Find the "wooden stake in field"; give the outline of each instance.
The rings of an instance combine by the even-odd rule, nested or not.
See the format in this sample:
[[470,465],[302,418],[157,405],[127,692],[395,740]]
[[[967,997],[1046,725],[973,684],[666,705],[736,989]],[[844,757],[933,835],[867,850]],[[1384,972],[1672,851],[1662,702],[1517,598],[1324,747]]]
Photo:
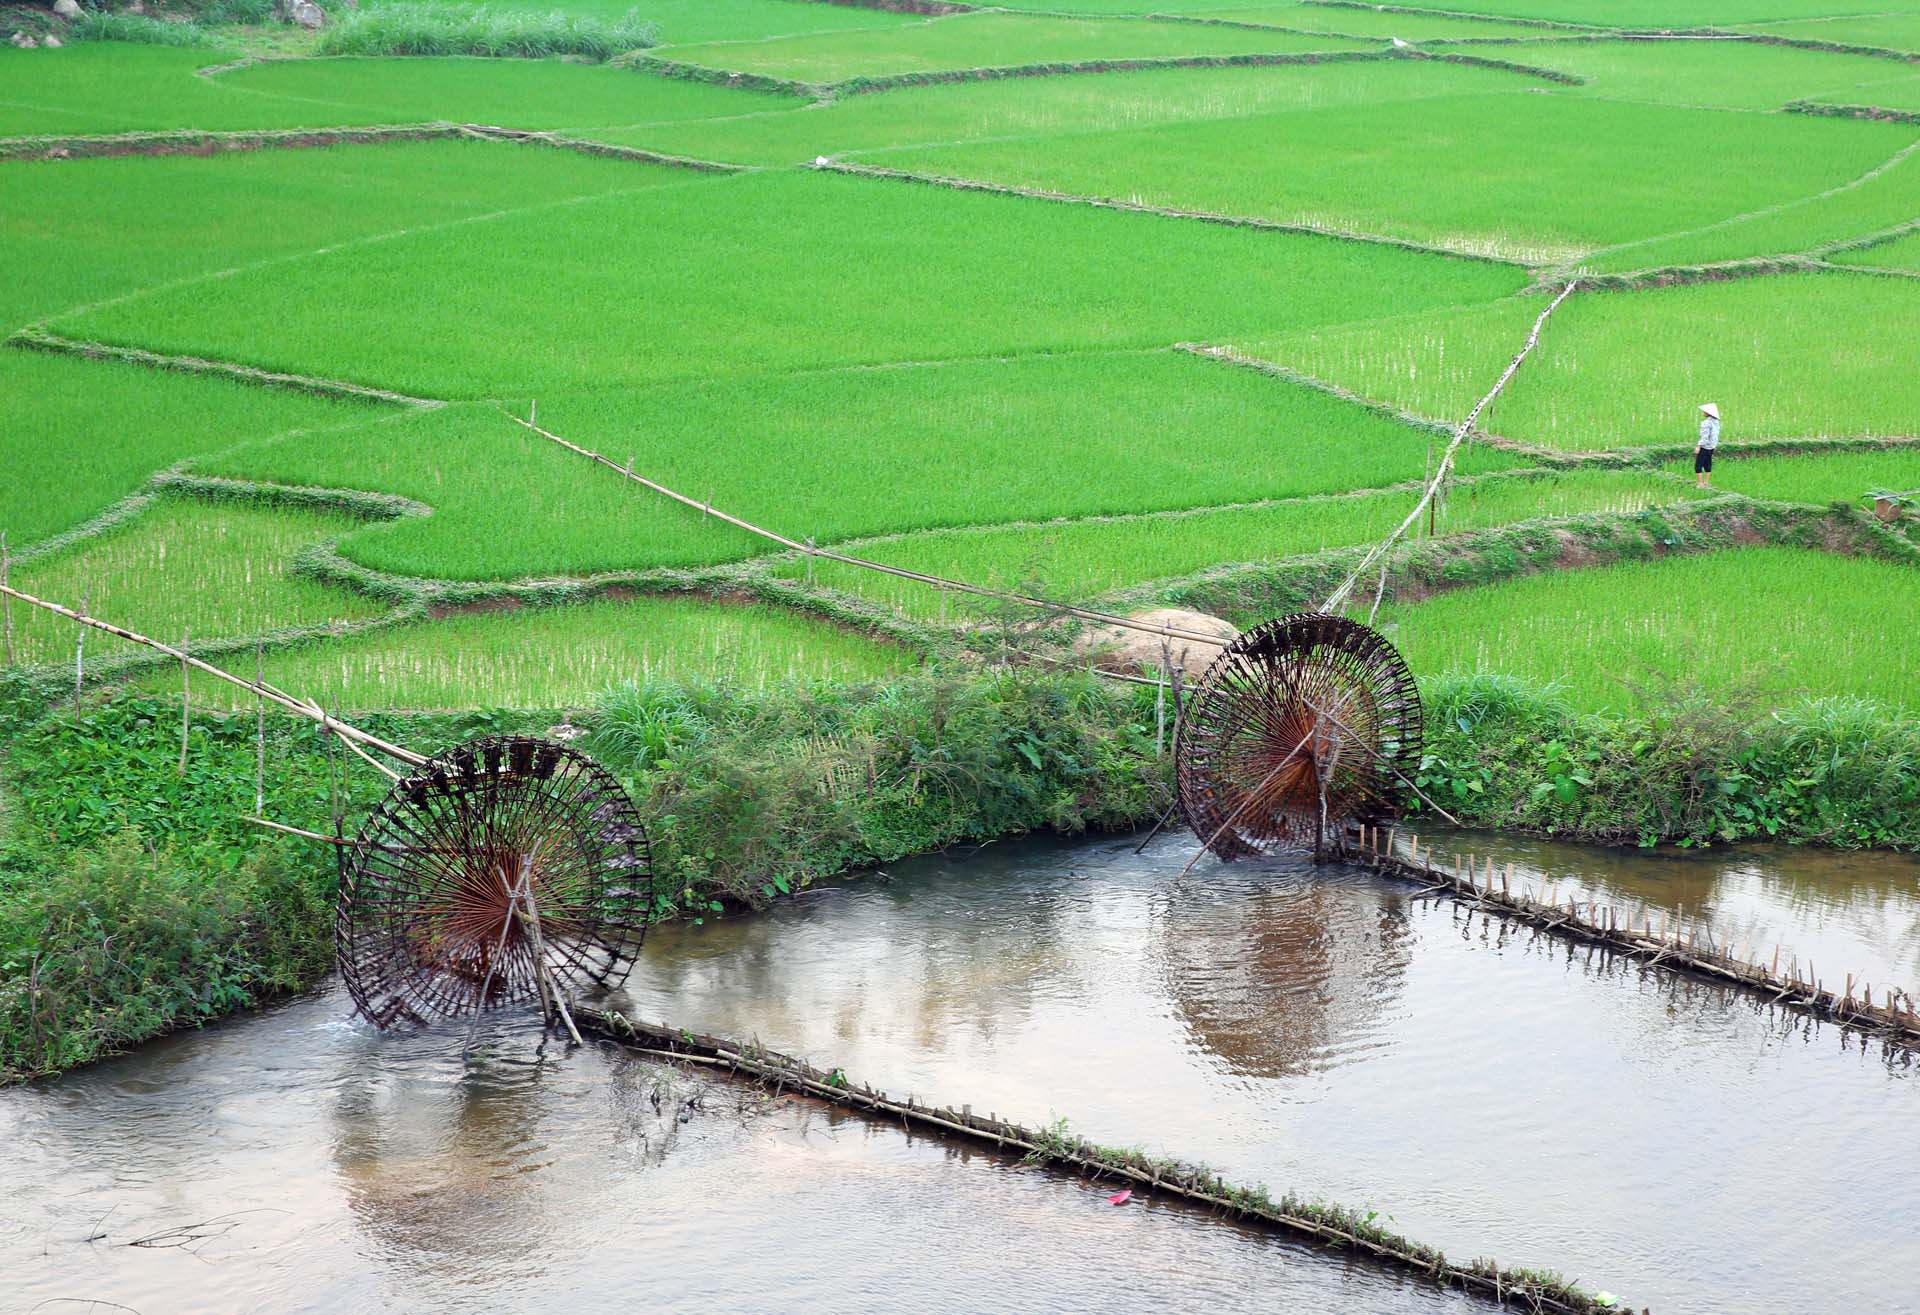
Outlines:
[[74,707],[76,718],[80,714],[84,673],[84,642],[88,628],[86,624],[90,594],[83,595],[78,614],[78,618],[82,623],[77,634],[74,697]]
[[184,776],[186,770],[189,744],[191,691],[190,684],[191,669],[184,657],[189,648],[190,628],[183,628],[181,647],[182,703],[181,740],[177,772],[179,776]]
[[[0,592],[0,615],[3,617],[5,665],[12,666],[15,662],[10,597]],[[10,570],[10,553],[5,532],[0,532],[0,590],[8,585]]]
[[256,762],[256,818],[262,817],[264,810],[264,781],[265,747],[264,729],[265,713],[264,676],[264,645],[257,640],[256,648],[257,751]]
[[1166,702],[1165,698],[1167,686],[1171,679],[1171,662],[1168,641],[1163,637],[1161,641],[1161,670],[1162,680],[1156,690],[1156,757],[1165,757]]

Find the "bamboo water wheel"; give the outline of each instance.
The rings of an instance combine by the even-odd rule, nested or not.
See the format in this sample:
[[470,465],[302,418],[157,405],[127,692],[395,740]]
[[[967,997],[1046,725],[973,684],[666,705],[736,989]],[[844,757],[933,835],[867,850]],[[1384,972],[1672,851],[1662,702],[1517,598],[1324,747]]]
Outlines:
[[647,835],[620,783],[589,757],[565,746],[533,737],[489,737],[470,741],[426,761],[394,785],[352,845],[344,846],[335,935],[340,969],[357,1010],[380,1028],[538,1000],[550,1017],[578,992],[623,982],[642,940],[655,895]]
[[1180,806],[1204,846],[1224,861],[1285,851],[1338,849],[1347,826],[1393,816],[1420,762],[1423,714],[1413,674],[1392,644],[1370,627],[1337,615],[1307,612],[1269,621],[1241,635],[1208,667],[1182,719],[1176,745],[1176,775]]

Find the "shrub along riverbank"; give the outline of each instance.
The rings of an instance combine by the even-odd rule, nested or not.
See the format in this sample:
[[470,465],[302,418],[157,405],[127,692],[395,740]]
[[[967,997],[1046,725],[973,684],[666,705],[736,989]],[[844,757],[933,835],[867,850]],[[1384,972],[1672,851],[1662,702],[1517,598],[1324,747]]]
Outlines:
[[[933,668],[878,684],[802,686],[767,692],[667,683],[622,686],[577,718],[591,751],[626,782],[650,823],[663,919],[760,905],[848,870],[1028,830],[1119,829],[1148,823],[1166,803],[1171,764],[1159,748],[1152,693],[1078,674]],[[185,772],[180,769],[178,702],[122,693],[86,705],[82,718],[27,697],[7,701],[0,848],[0,1082],[56,1071],[313,983],[329,968],[334,863],[319,847],[250,826],[256,750],[252,715],[195,717]],[[1583,841],[1700,844],[1773,839],[1920,850],[1920,723],[1857,700],[1823,700],[1780,711],[1679,688],[1646,693],[1636,713],[1575,715],[1554,692],[1487,676],[1427,682],[1429,750],[1419,784],[1467,825],[1532,829]],[[328,744],[315,727],[278,717],[268,722],[267,815],[324,831],[331,809]],[[427,752],[480,732],[544,732],[554,715],[481,713],[457,717],[385,715],[362,719],[376,733]],[[380,796],[384,782],[343,754],[349,829]]]

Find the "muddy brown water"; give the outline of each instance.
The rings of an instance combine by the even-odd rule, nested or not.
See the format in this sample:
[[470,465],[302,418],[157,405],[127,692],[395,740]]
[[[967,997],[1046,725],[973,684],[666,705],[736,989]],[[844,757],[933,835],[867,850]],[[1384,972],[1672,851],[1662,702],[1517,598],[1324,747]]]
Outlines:
[[[765,1042],[891,1089],[1038,1123],[1060,1116],[1092,1138],[1205,1161],[1234,1178],[1380,1211],[1400,1230],[1458,1255],[1555,1268],[1659,1311],[1907,1312],[1920,1307],[1915,1057],[1726,991],[1587,952],[1361,873],[1294,863],[1200,865],[1178,880],[1193,840],[1169,836],[1139,856],[1122,840],[1008,842],[804,895],[767,913],[657,931],[619,1004],[639,1016]],[[1404,1277],[1170,1207],[1108,1206],[1099,1187],[797,1102],[779,1102],[605,1051],[537,1050],[537,1025],[490,1019],[478,1051],[463,1059],[460,1028],[383,1037],[347,1020],[340,995],[329,991],[0,1097],[0,1310],[86,1297],[162,1312],[312,1310],[1079,1311],[1144,1301],[1173,1309],[1375,1311],[1488,1308]],[[1701,918],[1748,917],[1808,945],[1912,968],[1920,864],[1770,850],[1690,858],[1675,871],[1646,856],[1459,837],[1460,846],[1545,873],[1556,867]]]

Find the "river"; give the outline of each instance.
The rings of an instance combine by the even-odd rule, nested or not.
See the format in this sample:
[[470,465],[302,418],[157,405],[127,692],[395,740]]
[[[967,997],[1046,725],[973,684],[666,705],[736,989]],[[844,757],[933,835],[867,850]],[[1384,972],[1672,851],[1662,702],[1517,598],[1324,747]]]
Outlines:
[[[1908,1054],[1732,993],[1567,945],[1361,872],[1286,862],[1182,868],[1194,841],[1167,836],[1136,857],[1131,840],[1024,840],[923,860],[794,898],[769,912],[658,929],[617,1005],[637,1016],[764,1042],[898,1092],[1038,1123],[1060,1116],[1091,1138],[1204,1161],[1235,1179],[1381,1211],[1402,1232],[1455,1254],[1556,1269],[1658,1311],[1906,1312],[1920,1305],[1919,1179],[1910,1166],[1920,1076]],[[598,1048],[567,1054],[526,1019],[490,1018],[468,1054],[464,1027],[382,1036],[348,1019],[343,996],[329,990],[0,1097],[8,1201],[0,1231],[6,1309],[84,1310],[56,1299],[111,1300],[146,1315],[207,1311],[1069,1311],[1135,1303],[1203,1310],[1417,1311],[1484,1306],[1418,1281],[1165,1205],[1107,1205],[1110,1189]],[[1673,860],[1465,836],[1447,839],[1517,870],[1781,937],[1803,955],[1913,986],[1920,865],[1906,859],[1757,850]]]

